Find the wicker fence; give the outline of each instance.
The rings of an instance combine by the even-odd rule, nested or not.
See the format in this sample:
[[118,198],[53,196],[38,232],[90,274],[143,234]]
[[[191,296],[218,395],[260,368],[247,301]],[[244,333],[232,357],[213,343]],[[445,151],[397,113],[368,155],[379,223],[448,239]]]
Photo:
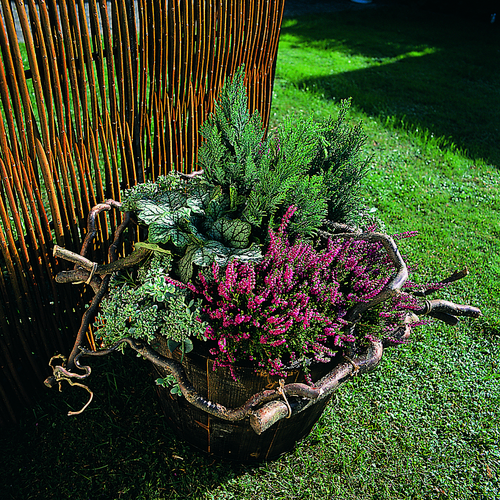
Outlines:
[[[232,75],[241,64],[245,65],[251,108],[259,110],[266,125],[268,121],[277,46],[285,0],[80,0],[0,0],[0,168],[1,172],[0,223],[1,268],[0,281],[0,424],[16,419],[17,412],[43,390],[43,381],[50,371],[46,363],[55,352],[67,353],[78,328],[78,319],[88,298],[71,285],[56,285],[53,276],[65,266],[51,255],[54,243],[77,252],[86,233],[85,219],[92,206],[108,198],[120,199],[120,190],[173,170],[188,172],[195,166],[200,139],[198,131],[227,75]],[[113,218],[99,226],[99,240],[107,243],[107,236],[120,222]],[[95,259],[106,260],[96,247]]]

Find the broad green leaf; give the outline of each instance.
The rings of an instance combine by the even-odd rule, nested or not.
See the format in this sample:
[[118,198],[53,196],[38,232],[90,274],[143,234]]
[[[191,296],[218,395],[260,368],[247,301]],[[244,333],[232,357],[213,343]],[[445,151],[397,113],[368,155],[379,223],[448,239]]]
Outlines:
[[190,243],[187,247],[184,256],[179,260],[178,269],[180,279],[184,284],[191,279],[193,272],[193,256],[197,248],[198,248],[196,244]]
[[200,214],[205,214],[205,209],[210,199],[210,188],[206,185],[200,184],[195,186],[190,190],[189,197],[187,198],[186,205],[191,209],[193,213]]
[[249,244],[249,237],[251,233],[251,226],[249,223],[236,219],[218,219],[213,224],[208,233],[209,236],[215,239],[223,242],[229,246],[236,248],[246,248]]
[[223,216],[229,209],[229,202],[226,195],[221,195],[215,199],[210,201],[206,209],[207,224],[211,224]]
[[183,343],[184,343],[184,351],[186,354],[192,351],[193,351],[194,347],[192,340],[188,338],[186,338]]
[[167,340],[167,346],[169,350],[173,353],[181,344],[182,343],[177,341],[171,340]]
[[250,246],[250,247],[242,249],[230,249],[231,251],[229,258],[232,259],[233,257],[243,262],[259,262],[262,258],[262,254],[260,250],[260,246],[255,245]]
[[164,249],[157,244],[145,242],[136,242],[134,245],[136,249],[142,248],[156,252],[164,253],[166,254],[170,254],[172,253],[168,250]]
[[191,216],[191,209],[188,207],[182,207],[172,213],[172,217],[176,223],[178,223],[183,220],[185,221],[189,221]]
[[221,243],[217,241],[211,240],[206,243],[203,247],[199,248],[194,252],[193,257],[193,263],[199,266],[204,267],[208,266],[215,261],[217,255],[227,255],[228,249]]
[[196,224],[198,218],[194,217],[188,222],[187,227],[187,232],[189,233],[191,241],[192,241],[196,242],[198,246],[199,246],[203,245],[207,238],[201,233],[199,231],[195,224]]
[[173,212],[185,206],[186,202],[186,195],[178,190],[168,190],[161,195],[158,199],[158,204],[164,207],[170,211]]
[[173,213],[169,211],[165,211],[162,216],[161,216],[153,222],[159,225],[162,225],[166,227],[175,227],[177,216],[175,212]]
[[221,266],[225,266],[229,263],[231,259],[235,258],[244,262],[258,262],[263,257],[258,246],[252,246],[248,248],[242,249],[229,248],[217,241],[208,241],[205,246],[196,250],[193,256],[193,263],[202,267],[208,266],[215,261]]
[[160,243],[165,244],[170,240],[173,227],[161,224],[153,223],[149,225],[148,238],[149,243]]
[[154,222],[158,219],[162,217],[167,211],[163,206],[159,205],[154,201],[145,199],[147,200],[137,200],[137,208],[139,219],[148,225]]
[[170,234],[171,240],[176,246],[181,248],[188,244],[189,242],[189,235],[179,227],[175,227],[170,230]]

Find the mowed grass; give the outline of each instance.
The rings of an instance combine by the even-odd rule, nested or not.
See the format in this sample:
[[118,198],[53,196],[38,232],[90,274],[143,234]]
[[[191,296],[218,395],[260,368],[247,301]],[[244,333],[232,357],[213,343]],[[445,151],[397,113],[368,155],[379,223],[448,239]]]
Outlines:
[[150,367],[131,354],[92,361],[95,402],[82,416],[68,418],[65,413],[82,405],[86,391],[64,387],[63,394],[48,390],[15,427],[0,430],[1,498],[241,499],[500,499],[500,302],[499,133],[500,108],[499,25],[399,9],[377,9],[285,20],[280,46],[273,105],[273,125],[295,113],[324,117],[337,114],[339,100],[352,96],[352,122],[362,121],[367,135],[365,154],[372,159],[363,189],[367,207],[383,220],[389,233],[418,230],[418,236],[401,242],[401,250],[412,267],[411,279],[418,282],[439,280],[466,266],[471,275],[439,295],[444,298],[481,307],[484,317],[453,327],[437,324],[415,330],[411,344],[386,351],[376,372],[344,384],[309,437],[299,444],[296,450],[274,462],[255,466],[232,465],[197,453],[172,436],[156,400]]

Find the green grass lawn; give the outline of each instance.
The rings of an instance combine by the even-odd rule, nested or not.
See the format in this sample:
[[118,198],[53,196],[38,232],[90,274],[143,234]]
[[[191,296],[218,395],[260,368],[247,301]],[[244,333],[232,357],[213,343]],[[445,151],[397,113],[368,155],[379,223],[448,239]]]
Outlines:
[[411,344],[387,351],[377,371],[343,385],[310,435],[294,451],[272,463],[255,466],[233,465],[196,453],[172,436],[159,409],[152,383],[144,384],[144,378],[153,378],[149,366],[131,354],[92,361],[95,402],[82,416],[69,418],[64,413],[81,405],[87,394],[77,389],[42,393],[38,405],[26,412],[18,426],[1,430],[0,450],[0,498],[15,499],[187,499],[500,499],[500,169],[500,65],[500,26],[411,11],[380,9],[284,20],[273,101],[273,125],[294,113],[310,114],[319,118],[336,114],[339,100],[352,96],[352,121],[363,121],[367,139],[365,153],[372,159],[363,189],[367,204],[385,222],[388,233],[417,229],[418,236],[401,242],[402,251],[413,266],[413,281],[439,280],[466,266],[471,274],[440,296],[481,307],[485,317],[453,328],[438,324],[416,330]]

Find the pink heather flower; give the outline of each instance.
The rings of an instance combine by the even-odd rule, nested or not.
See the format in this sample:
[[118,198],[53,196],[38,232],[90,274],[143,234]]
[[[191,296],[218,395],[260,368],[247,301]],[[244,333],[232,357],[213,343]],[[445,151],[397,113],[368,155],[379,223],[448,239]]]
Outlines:
[[220,349],[223,353],[226,349],[226,339],[225,337],[221,337],[218,341],[219,350]]
[[212,265],[212,271],[214,280],[217,280],[218,278],[219,270],[219,266],[217,262],[214,262]]
[[[194,296],[200,296],[204,302],[202,312],[211,319],[211,329],[206,328],[205,337],[218,343],[210,352],[215,356],[217,366],[231,367],[235,360],[244,358],[252,360],[259,366],[277,374],[284,373],[282,359],[297,360],[296,353],[323,362],[333,355],[347,343],[356,343],[356,335],[348,334],[350,325],[344,318],[357,303],[370,301],[377,296],[394,273],[394,266],[381,244],[349,239],[341,240],[330,238],[326,243],[326,248],[319,251],[303,241],[290,242],[285,231],[297,208],[291,205],[283,217],[277,231],[269,230],[269,245],[261,263],[246,263],[233,259],[224,270],[214,263],[210,269],[213,279],[207,279],[206,271],[199,272],[199,286],[188,287]],[[403,293],[381,305],[379,333],[392,332],[407,310],[419,305]]]
[[165,281],[170,284],[178,288],[182,289],[186,289],[187,287],[187,285],[170,277],[171,276],[165,276]]
[[399,240],[407,238],[410,238],[415,236],[418,235],[418,231],[405,231],[407,232],[399,233],[395,234],[392,236],[394,240]]
[[284,339],[279,340],[275,341],[270,344],[271,347],[277,347],[285,343],[287,341]]
[[281,223],[279,227],[278,232],[281,236],[284,233],[287,226],[291,218],[297,210],[297,206],[291,205],[287,210],[287,211],[282,219]]
[[285,264],[285,271],[283,275],[283,281],[287,287],[287,288],[292,287],[293,283],[292,284],[292,279],[294,274],[293,269],[289,264]]

